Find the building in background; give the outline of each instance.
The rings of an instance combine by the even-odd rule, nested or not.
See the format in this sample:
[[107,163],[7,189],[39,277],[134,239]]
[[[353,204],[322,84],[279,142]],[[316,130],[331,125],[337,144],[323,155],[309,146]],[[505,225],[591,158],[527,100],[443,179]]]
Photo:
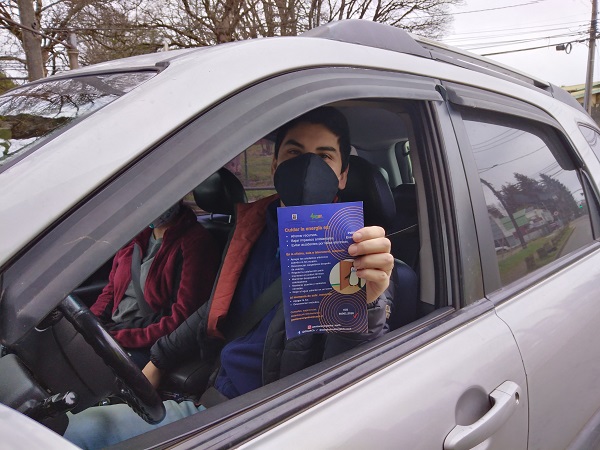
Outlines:
[[[596,123],[600,125],[600,81],[595,81],[592,86],[591,107],[591,114]],[[579,85],[566,86],[562,86],[562,88],[569,92],[582,106],[584,101],[585,88],[585,84],[577,84]]]

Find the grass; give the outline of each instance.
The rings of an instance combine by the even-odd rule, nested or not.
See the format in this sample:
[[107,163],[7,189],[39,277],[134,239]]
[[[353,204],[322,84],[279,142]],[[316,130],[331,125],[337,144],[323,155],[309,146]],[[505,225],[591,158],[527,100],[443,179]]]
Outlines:
[[[501,279],[505,285],[517,279],[530,271],[527,267],[526,259],[532,256],[534,264],[534,270],[547,264],[555,260],[566,242],[571,235],[574,229],[573,227],[565,227],[558,233],[536,239],[527,243],[527,248],[519,247],[510,251],[509,255],[499,261],[499,268]],[[536,251],[542,248],[553,239],[559,237],[555,244],[556,250],[552,252],[543,258],[540,258]]]

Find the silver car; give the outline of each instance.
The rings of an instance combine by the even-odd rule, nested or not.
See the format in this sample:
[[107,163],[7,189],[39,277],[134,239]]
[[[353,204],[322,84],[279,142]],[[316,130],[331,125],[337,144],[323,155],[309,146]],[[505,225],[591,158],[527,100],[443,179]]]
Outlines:
[[[256,448],[551,449],[600,448],[600,305],[600,131],[590,117],[560,88],[484,59],[370,21],[343,21],[319,27],[299,37],[263,39],[136,57],[83,68],[19,87],[0,97],[1,150],[0,165],[0,341],[2,345],[0,401],[19,415],[2,439],[28,440],[17,431],[29,422],[31,440],[52,430],[62,434],[69,416],[117,395],[150,421],[161,419],[161,397],[87,310],[106,282],[113,254],[169,206],[183,197],[196,208],[198,219],[221,240],[231,221],[229,204],[210,210],[188,194],[224,166],[237,175],[250,202],[272,192],[270,173],[274,130],[296,116],[322,105],[336,106],[348,118],[356,160],[368,168],[368,179],[356,178],[359,194],[371,179],[385,179],[385,189],[363,199],[368,220],[385,227],[395,257],[413,270],[419,282],[409,288],[400,280],[392,279],[389,333],[379,339],[203,412],[119,444],[118,448]],[[168,392],[178,391],[175,376]],[[21,412],[37,421],[24,422]]]

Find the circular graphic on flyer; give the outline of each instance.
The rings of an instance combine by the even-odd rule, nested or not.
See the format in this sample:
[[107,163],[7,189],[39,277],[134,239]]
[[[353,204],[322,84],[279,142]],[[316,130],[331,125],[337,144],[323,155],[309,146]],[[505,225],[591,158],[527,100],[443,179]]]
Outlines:
[[363,227],[363,219],[362,208],[355,206],[349,206],[340,209],[332,215],[328,223],[328,227],[325,233],[325,240],[327,249],[333,257],[339,260],[344,260],[352,257],[348,254],[348,248],[352,241],[352,234],[356,231]]
[[350,329],[360,332],[366,331],[367,325],[365,317],[366,291],[361,289],[355,295],[349,296],[333,290],[329,295],[324,296],[319,306],[319,311],[320,321],[324,331],[340,332],[344,332]]

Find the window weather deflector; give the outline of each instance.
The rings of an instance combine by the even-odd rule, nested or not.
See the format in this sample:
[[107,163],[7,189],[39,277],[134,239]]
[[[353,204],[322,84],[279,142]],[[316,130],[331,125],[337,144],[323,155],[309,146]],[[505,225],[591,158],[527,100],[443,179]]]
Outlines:
[[559,123],[543,111],[532,105],[520,100],[474,88],[459,85],[455,83],[441,82],[446,89],[449,102],[459,106],[482,109],[490,111],[500,112],[521,117],[527,119],[535,120],[554,127],[558,129],[562,129]]

